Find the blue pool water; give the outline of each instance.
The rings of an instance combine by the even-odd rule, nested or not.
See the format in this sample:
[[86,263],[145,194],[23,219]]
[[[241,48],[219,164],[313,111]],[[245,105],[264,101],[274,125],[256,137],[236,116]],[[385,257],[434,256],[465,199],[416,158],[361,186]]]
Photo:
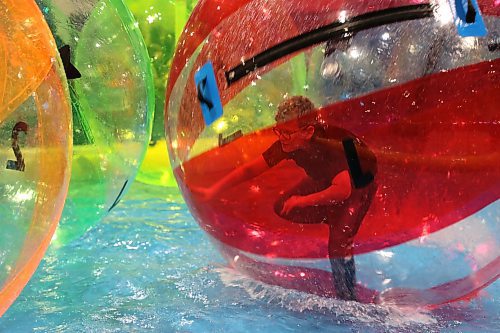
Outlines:
[[79,240],[59,249],[50,248],[44,260],[28,285],[15,303],[0,320],[0,332],[278,332],[500,332],[500,285],[498,281],[483,291],[480,298],[470,303],[460,303],[430,312],[342,302],[260,284],[225,268],[223,260],[190,215],[181,197],[176,191],[135,184],[131,191],[109,217]]

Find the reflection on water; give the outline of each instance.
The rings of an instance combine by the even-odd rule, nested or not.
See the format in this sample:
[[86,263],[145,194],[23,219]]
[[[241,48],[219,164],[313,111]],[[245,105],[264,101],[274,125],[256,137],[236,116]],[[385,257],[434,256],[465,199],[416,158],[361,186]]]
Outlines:
[[177,191],[134,184],[132,190],[110,216],[80,239],[58,249],[50,248],[44,260],[32,280],[15,303],[0,320],[0,332],[121,332],[125,331],[152,332],[248,332],[249,328],[254,332],[326,331],[341,332],[494,332],[500,325],[500,286],[498,282],[481,292],[481,298],[469,304],[458,304],[427,313],[413,309],[399,309],[342,302],[260,284],[223,267],[222,259],[192,218]]

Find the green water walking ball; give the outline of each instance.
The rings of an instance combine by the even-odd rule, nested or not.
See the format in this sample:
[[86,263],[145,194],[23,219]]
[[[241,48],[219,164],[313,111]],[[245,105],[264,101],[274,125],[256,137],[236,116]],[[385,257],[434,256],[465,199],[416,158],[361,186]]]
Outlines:
[[72,101],[74,136],[73,168],[69,192],[60,226],[53,241],[57,246],[80,236],[116,206],[134,180],[145,153],[150,137],[154,106],[154,93],[150,61],[143,39],[132,16],[121,0],[37,0],[54,35],[64,63]]

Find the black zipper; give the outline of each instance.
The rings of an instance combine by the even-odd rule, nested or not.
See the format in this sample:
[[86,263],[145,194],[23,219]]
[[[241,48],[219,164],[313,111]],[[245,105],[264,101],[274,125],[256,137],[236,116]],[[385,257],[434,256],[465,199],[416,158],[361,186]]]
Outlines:
[[406,21],[431,17],[433,14],[433,6],[430,4],[420,4],[382,10],[368,13],[357,16],[345,22],[336,22],[319,28],[285,41],[270,48],[246,60],[241,64],[225,72],[226,81],[229,86],[257,69],[262,67],[292,53],[329,40],[348,38],[360,31],[384,25]]

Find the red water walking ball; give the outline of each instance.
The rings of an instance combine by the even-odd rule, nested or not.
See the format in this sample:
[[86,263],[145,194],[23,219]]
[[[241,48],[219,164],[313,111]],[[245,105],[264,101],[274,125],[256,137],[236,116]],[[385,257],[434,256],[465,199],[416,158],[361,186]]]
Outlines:
[[500,112],[500,7],[497,0],[388,1],[230,0],[199,2],[178,45],[167,90],[166,125],[171,160],[180,187],[193,215],[234,269],[263,282],[323,296],[370,303],[392,303],[431,307],[475,297],[482,288],[495,281],[499,274]]

